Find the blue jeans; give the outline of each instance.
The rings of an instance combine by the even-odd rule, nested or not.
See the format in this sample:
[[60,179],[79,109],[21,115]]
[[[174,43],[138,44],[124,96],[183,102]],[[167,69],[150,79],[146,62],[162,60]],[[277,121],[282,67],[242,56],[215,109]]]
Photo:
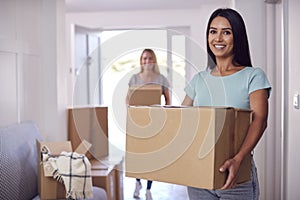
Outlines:
[[257,175],[257,170],[254,162],[252,158],[252,160],[251,180],[247,182],[237,185],[238,186],[233,189],[221,190],[211,190],[198,188],[188,187],[188,191],[189,199],[192,200],[258,200],[259,198],[259,187]]
[[[152,186],[152,182],[154,181],[148,180],[147,181],[147,188],[145,189],[150,190]],[[137,179],[135,180],[140,182],[141,180],[137,178]]]

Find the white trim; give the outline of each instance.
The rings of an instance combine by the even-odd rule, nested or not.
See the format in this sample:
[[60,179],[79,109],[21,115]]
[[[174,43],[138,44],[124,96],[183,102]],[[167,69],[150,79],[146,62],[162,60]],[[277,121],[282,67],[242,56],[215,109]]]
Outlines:
[[281,51],[282,59],[282,95],[281,99],[282,103],[282,108],[281,125],[282,123],[281,136],[282,140],[281,141],[281,199],[286,199],[287,195],[286,193],[287,191],[286,186],[287,188],[287,174],[286,169],[287,171],[286,161],[288,156],[287,155],[287,142],[286,133],[288,133],[289,110],[288,99],[285,97],[288,97],[289,92],[288,87],[289,89],[289,74],[288,69],[289,71],[288,52],[288,2],[283,0],[281,10],[282,8],[282,16],[281,20],[282,30],[282,53]]

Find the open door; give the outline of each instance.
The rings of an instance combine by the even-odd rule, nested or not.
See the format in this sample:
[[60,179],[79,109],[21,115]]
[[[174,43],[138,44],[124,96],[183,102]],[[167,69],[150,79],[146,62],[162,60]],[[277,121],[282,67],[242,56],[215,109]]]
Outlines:
[[78,26],[75,26],[75,46],[74,50],[75,74],[75,79],[73,97],[73,106],[100,105],[102,96],[101,93],[102,88],[101,79],[101,52],[100,43],[101,45],[100,35],[99,35],[101,31]]

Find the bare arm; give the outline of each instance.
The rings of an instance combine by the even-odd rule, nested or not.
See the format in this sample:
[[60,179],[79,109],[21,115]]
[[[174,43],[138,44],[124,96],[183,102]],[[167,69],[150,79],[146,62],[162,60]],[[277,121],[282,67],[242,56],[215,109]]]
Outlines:
[[165,104],[168,105],[172,104],[171,103],[170,100],[170,96],[169,91],[166,87],[164,90],[163,96],[164,95],[165,100]]
[[226,161],[220,169],[220,171],[225,172],[227,169],[229,172],[229,174],[225,184],[221,189],[226,189],[233,188],[235,185],[238,171],[241,163],[246,155],[250,153],[254,148],[257,144],[262,136],[267,126],[268,110],[268,95],[267,90],[263,89],[252,92],[250,95],[250,107],[253,112],[253,117],[252,122],[249,127],[247,135],[244,142],[239,151],[233,158]]
[[183,106],[192,106],[193,104],[193,99],[192,99],[187,95],[186,95],[182,103]]
[[126,105],[129,105],[129,97],[130,99],[129,88],[126,96]]

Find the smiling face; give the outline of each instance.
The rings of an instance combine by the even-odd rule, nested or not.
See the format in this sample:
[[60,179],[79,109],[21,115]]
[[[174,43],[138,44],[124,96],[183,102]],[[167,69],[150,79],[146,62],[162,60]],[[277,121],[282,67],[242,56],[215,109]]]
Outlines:
[[151,55],[153,54],[147,51],[146,51],[142,54],[141,61],[141,65],[144,70],[153,70],[155,65],[153,65],[157,62],[156,61],[153,55]]
[[209,47],[213,53],[216,57],[217,58],[225,58],[232,57],[233,55],[233,42],[234,44],[232,28],[229,22],[226,18],[218,16],[218,17],[214,18],[211,23],[209,29],[208,37],[208,41]]

